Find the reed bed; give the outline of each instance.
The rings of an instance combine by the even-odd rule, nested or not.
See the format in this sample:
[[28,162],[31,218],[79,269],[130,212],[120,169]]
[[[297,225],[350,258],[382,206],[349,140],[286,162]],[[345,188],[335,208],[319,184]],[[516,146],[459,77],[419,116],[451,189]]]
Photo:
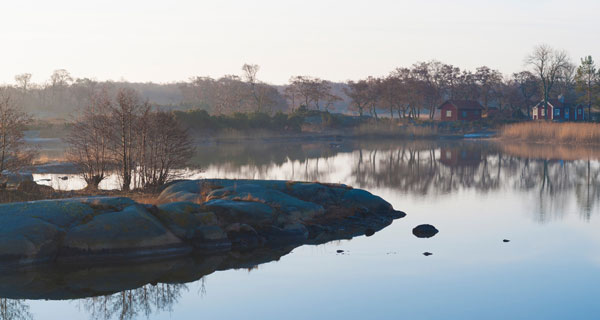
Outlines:
[[600,145],[600,124],[592,123],[564,123],[542,122],[529,122],[507,125],[502,128],[500,132],[500,138],[504,139],[539,143],[558,144]]

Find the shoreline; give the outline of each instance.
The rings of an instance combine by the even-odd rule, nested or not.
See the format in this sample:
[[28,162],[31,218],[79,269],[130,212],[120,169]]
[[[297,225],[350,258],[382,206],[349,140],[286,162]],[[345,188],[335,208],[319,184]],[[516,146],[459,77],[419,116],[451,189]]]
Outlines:
[[35,264],[76,263],[82,259],[89,263],[102,262],[121,262],[160,259],[197,253],[209,254],[239,250],[252,250],[264,247],[281,247],[293,245],[318,244],[365,235],[371,235],[406,215],[381,198],[366,191],[337,184],[275,180],[207,179],[180,181],[169,186],[156,196],[156,204],[143,204],[126,197],[85,197],[8,203],[0,205],[0,226],[4,239],[0,245],[1,266],[8,268]]

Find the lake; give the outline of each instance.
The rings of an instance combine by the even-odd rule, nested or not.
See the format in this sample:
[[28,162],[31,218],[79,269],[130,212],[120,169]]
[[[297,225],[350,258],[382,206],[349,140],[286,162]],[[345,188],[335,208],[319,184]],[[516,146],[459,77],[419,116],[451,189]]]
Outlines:
[[[221,144],[202,145],[193,160],[194,169],[182,170],[186,177],[276,179],[342,183],[365,189],[383,198],[408,215],[370,237],[365,236],[319,245],[207,257],[197,257],[125,266],[104,266],[92,269],[60,270],[33,270],[0,277],[0,319],[307,319],[589,319],[600,312],[597,297],[600,293],[600,166],[596,150],[555,146],[501,145],[484,141],[429,141],[406,142],[390,140],[339,141]],[[34,179],[61,189],[79,188],[82,182],[72,173],[54,172],[34,175]],[[425,223],[435,225],[441,231],[431,239],[420,239],[411,234],[412,227]],[[112,177],[102,186],[109,188],[118,185],[118,179]]]

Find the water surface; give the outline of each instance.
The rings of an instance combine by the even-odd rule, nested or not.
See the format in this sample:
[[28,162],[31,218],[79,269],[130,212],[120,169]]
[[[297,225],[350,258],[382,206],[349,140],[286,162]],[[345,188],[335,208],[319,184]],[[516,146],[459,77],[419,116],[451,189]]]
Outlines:
[[[303,246],[287,251],[249,257],[230,257],[217,263],[214,257],[200,258],[190,265],[214,263],[204,274],[194,267],[196,279],[174,281],[165,274],[166,283],[144,284],[142,273],[137,271],[139,283],[122,281],[131,287],[120,292],[86,298],[47,301],[21,297],[5,282],[0,307],[0,319],[198,319],[260,318],[265,319],[400,319],[585,319],[594,318],[600,311],[598,300],[600,278],[600,164],[593,155],[595,150],[557,151],[556,147],[499,146],[479,141],[442,142],[356,141],[325,141],[312,143],[223,144],[203,146],[194,159],[194,166],[203,169],[186,171],[188,177],[278,179],[343,183],[365,189],[380,196],[409,215],[370,237],[362,237],[315,246]],[[417,239],[410,230],[423,222],[435,225],[441,232],[431,239]],[[73,174],[66,180],[57,179],[62,173],[34,176],[51,184],[61,181],[63,189],[76,188],[77,178]],[[124,277],[122,271],[88,270],[83,275],[106,274]],[[141,270],[172,270],[162,265],[138,265]],[[18,281],[36,284],[44,279],[21,277]],[[426,251],[434,254],[428,257],[421,255]]]

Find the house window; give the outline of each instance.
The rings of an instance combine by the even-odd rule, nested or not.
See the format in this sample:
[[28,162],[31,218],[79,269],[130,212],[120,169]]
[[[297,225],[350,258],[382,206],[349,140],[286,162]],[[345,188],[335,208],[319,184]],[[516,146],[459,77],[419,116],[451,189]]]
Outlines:
[[542,109],[541,112],[541,116],[545,116],[545,109]]
[[569,109],[565,109],[564,116],[565,119],[569,119]]
[[452,111],[451,110],[447,110],[446,113],[446,117],[451,117],[452,115]]
[[582,111],[582,109],[578,109],[578,114],[581,115]]
[[467,118],[467,111],[462,111],[462,118]]
[[560,109],[555,109],[554,112],[556,116],[559,116],[560,114]]

